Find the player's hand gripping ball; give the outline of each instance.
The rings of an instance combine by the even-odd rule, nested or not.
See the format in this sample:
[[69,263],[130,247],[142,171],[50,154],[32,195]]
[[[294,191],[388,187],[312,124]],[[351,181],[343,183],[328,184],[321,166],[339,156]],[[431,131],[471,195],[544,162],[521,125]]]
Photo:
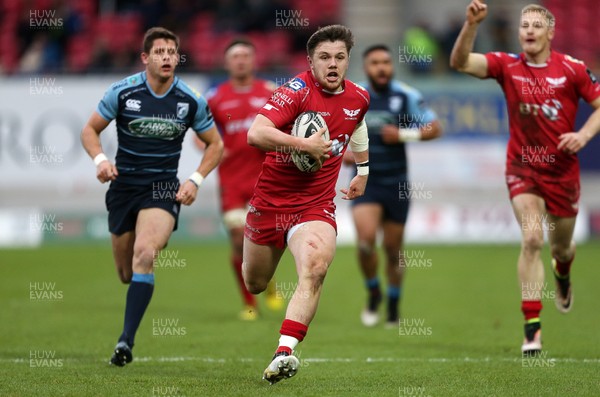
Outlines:
[[[330,140],[330,135],[325,121],[321,115],[314,111],[307,111],[300,114],[295,121],[290,134],[293,136],[304,138],[309,138],[323,128],[326,129],[322,136],[322,140],[326,142]],[[319,170],[325,161],[325,157],[319,160],[312,157],[305,152],[294,150],[291,155],[291,159],[299,170],[303,172],[315,172]]]

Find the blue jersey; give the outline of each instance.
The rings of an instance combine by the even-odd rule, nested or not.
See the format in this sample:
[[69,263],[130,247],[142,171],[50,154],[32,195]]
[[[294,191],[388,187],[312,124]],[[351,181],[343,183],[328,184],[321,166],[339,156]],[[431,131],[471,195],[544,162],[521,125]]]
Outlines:
[[167,92],[160,96],[156,95],[149,86],[145,72],[140,72],[111,85],[98,105],[97,112],[108,121],[116,119],[118,147],[115,163],[119,173],[117,181],[130,184],[143,185],[176,177],[185,132],[191,127],[197,133],[205,132],[214,126],[213,117],[204,98],[197,92],[177,77]]
[[433,122],[437,116],[425,103],[419,91],[401,82],[393,81],[389,84],[387,92],[375,92],[371,86],[365,84],[370,95],[371,101],[366,117],[369,139],[369,165],[370,171],[368,185],[397,185],[402,180],[407,180],[407,161],[404,143],[391,144],[385,144],[381,138],[380,130],[383,125],[389,124],[403,128],[415,128]]

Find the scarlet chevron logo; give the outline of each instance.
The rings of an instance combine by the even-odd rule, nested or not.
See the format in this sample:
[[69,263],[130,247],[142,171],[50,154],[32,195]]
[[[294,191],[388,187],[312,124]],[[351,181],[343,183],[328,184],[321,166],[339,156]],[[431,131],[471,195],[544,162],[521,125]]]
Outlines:
[[559,86],[563,85],[566,81],[566,77],[564,75],[563,77],[557,78],[546,77],[547,82],[551,85],[555,86]]
[[343,110],[346,116],[351,118],[355,118],[360,112],[360,109],[351,110],[344,108],[343,109]]

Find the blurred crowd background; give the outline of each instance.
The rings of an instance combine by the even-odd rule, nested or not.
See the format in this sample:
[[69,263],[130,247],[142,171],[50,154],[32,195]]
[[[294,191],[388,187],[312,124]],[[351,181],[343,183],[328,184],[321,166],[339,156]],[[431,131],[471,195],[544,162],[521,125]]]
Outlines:
[[[258,48],[258,68],[266,72],[295,72],[305,67],[305,42],[316,27],[334,23],[346,23],[349,12],[359,13],[361,8],[375,7],[375,3],[360,5],[360,1],[342,0],[206,0],[197,2],[182,0],[1,0],[0,74],[52,73],[128,73],[139,69],[140,42],[144,31],[153,26],[165,26],[181,36],[182,71],[199,72],[219,71],[222,66],[222,49],[233,37],[243,35],[253,40]],[[447,12],[433,1],[377,1],[381,3],[397,3],[392,20],[396,23],[383,40],[401,46],[422,48],[422,55],[429,55],[434,62],[407,63],[408,72],[422,75],[450,73],[447,59],[464,19],[464,8],[468,2],[452,1],[452,12]],[[584,60],[594,71],[600,67],[600,29],[597,24],[600,14],[597,0],[545,0],[540,3],[549,7],[557,17],[555,48]],[[518,9],[524,2],[511,0],[490,5],[494,11],[483,25],[477,50],[518,51],[517,35]],[[423,7],[423,3],[431,3],[431,8]]]

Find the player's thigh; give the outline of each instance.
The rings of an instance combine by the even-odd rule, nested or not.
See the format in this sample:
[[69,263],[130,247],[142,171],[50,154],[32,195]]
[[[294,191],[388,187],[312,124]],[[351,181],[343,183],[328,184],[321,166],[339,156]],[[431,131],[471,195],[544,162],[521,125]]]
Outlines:
[[387,256],[390,262],[397,262],[400,256],[400,252],[403,243],[405,224],[396,222],[389,220],[385,220],[383,223],[383,246]]
[[123,283],[128,283],[131,281],[132,273],[133,254],[134,250],[135,234],[134,230],[129,232],[126,232],[119,235],[111,234],[112,248],[114,260],[117,272],[120,279]]
[[273,246],[256,244],[248,238],[244,238],[243,249],[243,276],[246,284],[261,283],[266,287],[266,283],[271,279],[283,254],[284,250]]
[[134,248],[134,252],[138,252],[141,250],[159,250],[165,247],[169,239],[175,225],[175,218],[170,213],[163,209],[159,208],[146,208],[139,211],[136,226],[136,236]]
[[355,225],[357,236],[359,242],[374,245],[377,235],[377,231],[381,224],[383,209],[381,205],[377,203],[361,203],[353,206],[352,211],[353,218]]
[[295,260],[298,274],[301,275],[309,272],[318,276],[324,276],[335,255],[336,243],[336,232],[334,228],[330,223],[323,221],[309,221],[300,225],[289,239],[288,244],[290,250]]
[[512,207],[517,221],[521,230],[524,243],[531,245],[539,245],[543,244],[543,234],[544,222],[546,218],[545,204],[543,198],[538,195],[530,193],[523,193],[513,197],[511,201]]
[[570,247],[573,237],[576,221],[576,217],[559,217],[548,213],[548,223],[546,227],[548,231],[548,237],[552,251],[553,250],[557,249],[562,250],[566,250]]

